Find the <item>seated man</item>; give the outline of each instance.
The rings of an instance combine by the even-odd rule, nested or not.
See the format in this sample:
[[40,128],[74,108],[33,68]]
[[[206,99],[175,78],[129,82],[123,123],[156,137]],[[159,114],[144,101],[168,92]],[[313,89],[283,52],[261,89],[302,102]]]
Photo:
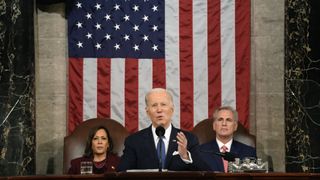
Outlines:
[[[196,137],[190,133],[173,127],[171,123],[174,110],[173,98],[167,90],[160,88],[154,88],[145,96],[146,112],[151,121],[152,125],[133,134],[126,138],[125,143],[125,147],[117,171],[124,171],[132,169],[165,169],[177,171],[182,170],[202,170],[201,168],[205,163],[198,161],[201,159],[199,151],[198,141]],[[164,128],[160,134],[158,130],[160,126]]]
[[213,117],[213,129],[216,134],[216,139],[210,142],[204,144],[200,146],[200,151],[203,159],[207,164],[210,168],[211,171],[227,172],[227,161],[223,159],[219,154],[220,152],[224,153],[229,152],[236,157],[242,159],[245,157],[256,157],[256,150],[252,147],[239,142],[233,139],[233,133],[237,130],[238,124],[238,118],[237,111],[231,107],[227,106],[223,106],[214,111]]

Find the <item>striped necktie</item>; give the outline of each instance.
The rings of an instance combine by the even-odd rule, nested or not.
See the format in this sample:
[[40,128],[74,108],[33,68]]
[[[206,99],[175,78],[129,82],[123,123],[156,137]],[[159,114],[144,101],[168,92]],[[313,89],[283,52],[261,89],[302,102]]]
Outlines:
[[[226,160],[222,158],[223,163],[224,167],[224,172],[228,172],[228,161],[226,161]],[[223,145],[220,150],[223,154],[224,153],[228,151],[228,148],[224,145]]]
[[[164,137],[160,137],[158,142],[157,145],[157,151],[159,162],[161,159],[161,164],[163,169],[165,166],[165,160],[166,156],[165,151],[165,145],[163,140],[162,138]],[[161,144],[161,149],[160,147]]]

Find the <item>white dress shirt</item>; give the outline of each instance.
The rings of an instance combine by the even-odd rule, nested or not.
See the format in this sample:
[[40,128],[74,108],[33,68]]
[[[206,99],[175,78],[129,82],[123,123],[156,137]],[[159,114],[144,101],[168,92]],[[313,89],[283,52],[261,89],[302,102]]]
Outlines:
[[227,152],[230,152],[231,146],[233,139],[232,139],[225,144],[221,142],[221,141],[216,138],[217,143],[220,151],[222,147],[222,146],[226,146],[227,148]]
[[[167,154],[169,143],[171,133],[172,127],[171,123],[170,125],[165,131],[164,137],[162,139],[164,143],[165,147],[165,153]],[[157,149],[157,144],[159,140],[159,138],[156,133],[155,131],[156,129],[153,125],[152,127],[152,132],[154,140],[155,146]]]
[[[163,139],[165,146],[165,150],[167,156],[167,154],[169,143],[170,137],[172,129],[172,125],[171,123],[167,129],[165,129],[165,133]],[[155,133],[156,127],[152,126],[152,132],[154,140],[155,146],[157,149],[157,144],[159,140],[159,138],[156,133],[156,131]],[[180,158],[187,164],[189,164],[193,162],[191,155],[192,154],[188,151],[187,150],[188,155],[190,159],[191,160],[181,158],[181,155]],[[174,151],[172,155],[174,156],[175,155],[179,155],[179,153],[176,149],[176,151]]]

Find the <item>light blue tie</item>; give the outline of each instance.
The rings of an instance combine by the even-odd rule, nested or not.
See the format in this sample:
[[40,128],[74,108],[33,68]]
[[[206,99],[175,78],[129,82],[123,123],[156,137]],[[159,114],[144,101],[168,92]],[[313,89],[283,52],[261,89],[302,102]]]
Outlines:
[[[165,145],[163,139],[162,141],[162,137],[160,137],[158,142],[157,144],[157,148],[158,158],[160,161],[160,154],[161,156],[161,163],[163,169],[165,165],[165,160],[166,156],[165,151]],[[160,150],[160,143],[161,145],[161,153]]]

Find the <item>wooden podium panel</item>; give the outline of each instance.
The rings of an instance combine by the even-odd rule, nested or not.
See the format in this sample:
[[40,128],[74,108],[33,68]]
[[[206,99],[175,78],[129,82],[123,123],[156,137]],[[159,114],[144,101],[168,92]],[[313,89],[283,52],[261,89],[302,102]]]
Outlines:
[[112,180],[136,180],[140,179],[164,180],[222,180],[320,180],[320,173],[225,173],[203,172],[198,172],[128,172],[108,173],[101,175],[46,175],[24,176],[14,176],[0,177],[0,180],[54,180],[52,179],[61,180],[71,180],[75,179],[88,180],[101,180],[105,179]]

